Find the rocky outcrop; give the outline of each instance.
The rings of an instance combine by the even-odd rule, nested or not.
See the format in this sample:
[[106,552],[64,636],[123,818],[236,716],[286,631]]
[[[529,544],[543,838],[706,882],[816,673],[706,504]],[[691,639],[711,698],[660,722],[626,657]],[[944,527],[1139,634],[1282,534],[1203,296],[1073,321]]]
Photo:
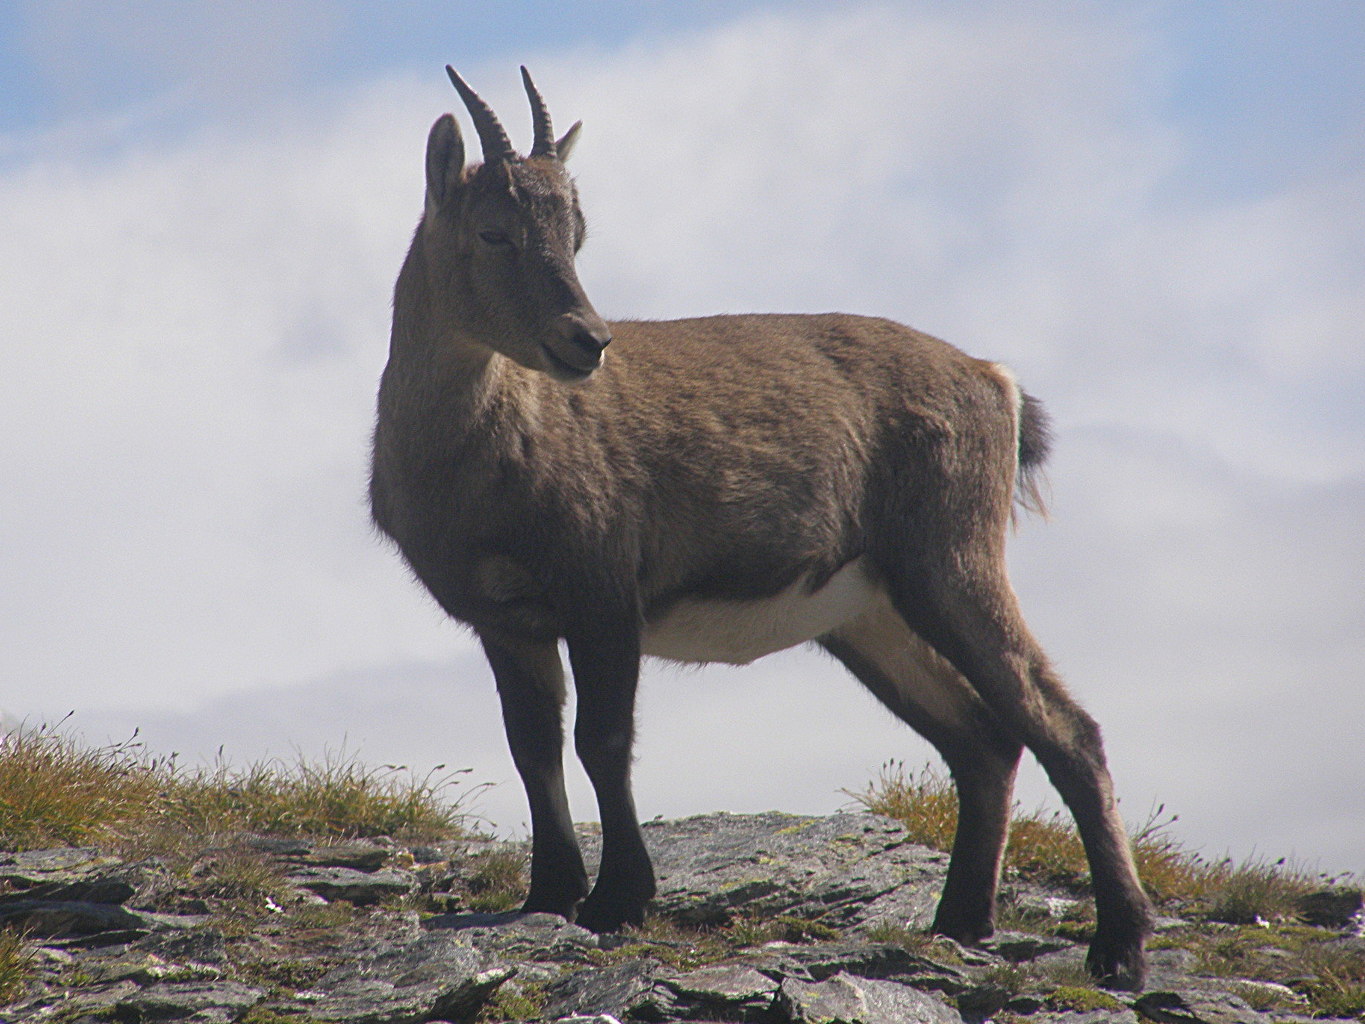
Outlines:
[[[1148,993],[1108,993],[1090,986],[1082,973],[1084,947],[1054,933],[1082,900],[1078,895],[1009,882],[1005,896],[1032,931],[1004,931],[979,950],[924,936],[942,882],[947,857],[908,842],[899,825],[869,814],[848,813],[822,817],[717,814],[644,826],[660,880],[655,922],[640,931],[598,936],[554,916],[496,912],[488,878],[525,854],[518,844],[479,840],[410,847],[381,840],[327,845],[246,837],[184,865],[153,859],[130,863],[85,848],[0,855],[0,923],[24,930],[37,953],[24,996],[0,1012],[6,1024],[133,1024],[181,1021],[257,1024],[387,1024],[515,1020],[604,1024],[633,1021],[859,1022],[866,1024],[995,1020],[1047,1024],[1155,1021],[1260,1023],[1307,1021],[1304,998],[1282,984],[1203,973],[1197,956],[1158,937]],[[1359,892],[1333,889],[1304,907],[1338,942],[1359,944]],[[597,837],[587,828],[581,836],[589,861],[596,859]]]

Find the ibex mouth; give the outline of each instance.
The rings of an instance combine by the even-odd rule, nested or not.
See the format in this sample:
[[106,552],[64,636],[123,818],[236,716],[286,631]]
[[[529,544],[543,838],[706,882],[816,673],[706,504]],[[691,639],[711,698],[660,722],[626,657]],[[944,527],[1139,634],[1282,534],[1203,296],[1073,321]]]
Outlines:
[[549,375],[555,379],[565,383],[580,383],[587,380],[602,365],[600,356],[591,367],[584,368],[572,364],[561,358],[546,344],[542,343],[541,348],[547,362]]

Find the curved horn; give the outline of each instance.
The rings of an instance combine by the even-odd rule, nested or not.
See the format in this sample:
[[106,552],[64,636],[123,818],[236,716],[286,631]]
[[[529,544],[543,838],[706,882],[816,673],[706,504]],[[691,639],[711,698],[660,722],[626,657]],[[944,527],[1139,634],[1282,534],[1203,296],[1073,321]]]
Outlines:
[[557,149],[549,113],[545,102],[533,82],[527,68],[523,65],[521,71],[523,82],[532,110],[534,130],[534,143],[529,155],[533,157],[538,156],[558,157]]
[[485,163],[516,161],[517,155],[505,131],[491,108],[471,89],[451,66],[447,65],[446,70],[454,86],[459,93],[467,108],[481,142]]

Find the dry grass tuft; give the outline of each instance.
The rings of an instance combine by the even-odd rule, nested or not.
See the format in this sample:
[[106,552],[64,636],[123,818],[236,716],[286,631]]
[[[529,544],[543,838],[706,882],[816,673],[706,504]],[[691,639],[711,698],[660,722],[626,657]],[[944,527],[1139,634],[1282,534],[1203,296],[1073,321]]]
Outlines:
[[149,808],[159,802],[165,774],[164,766],[147,760],[127,744],[86,749],[59,730],[45,726],[35,729],[21,729],[0,737],[0,849],[23,849],[105,842],[113,838],[118,825],[146,820]]
[[881,766],[878,777],[861,791],[844,791],[870,812],[894,819],[905,827],[912,842],[945,852],[951,851],[957,824],[958,806],[956,793],[951,780],[927,766],[919,772],[907,771],[901,761],[890,761]]
[[494,850],[477,856],[475,869],[466,884],[470,894],[469,903],[471,909],[483,912],[502,912],[516,909],[525,899],[529,887],[527,855],[517,850]]
[[1083,884],[1088,878],[1088,863],[1078,834],[1060,812],[1035,811],[1025,815],[1016,815],[1012,821],[1004,865],[1017,869],[1023,875],[1074,887]]
[[1365,950],[1343,945],[1322,945],[1312,951],[1307,959],[1313,974],[1312,980],[1304,983],[1302,987],[1316,1015],[1326,1017],[1346,1017],[1365,1018]]
[[222,899],[260,902],[269,899],[282,899],[289,889],[284,870],[265,856],[253,851],[233,848],[212,852],[199,858],[190,870],[196,893]]
[[[1318,1017],[1353,1018],[1365,1015],[1365,950],[1331,930],[1295,925],[1250,925],[1232,926],[1220,923],[1191,926],[1181,936],[1168,938],[1167,942],[1195,953],[1194,968],[1199,973],[1232,980],[1243,989],[1243,996],[1272,1008],[1299,1009],[1297,1000],[1304,1000],[1303,1011]],[[1256,983],[1271,983],[1257,992]]]
[[1172,828],[1178,820],[1178,815],[1166,815],[1164,805],[1158,805],[1133,835],[1133,850],[1140,877],[1149,895],[1158,903],[1193,902],[1206,898],[1216,883],[1216,874],[1202,857],[1184,847],[1172,834]]
[[[1227,860],[1214,863],[1185,848],[1171,833],[1178,818],[1158,806],[1132,835],[1134,854],[1144,886],[1157,903],[1178,906],[1203,918],[1231,923],[1295,921],[1304,897],[1324,883],[1309,872],[1284,862],[1247,861],[1238,866]],[[946,852],[951,850],[957,819],[956,793],[951,778],[926,765],[921,771],[906,770],[901,762],[888,762],[864,790],[848,794],[868,810],[904,823],[911,840]],[[1014,816],[1004,863],[1029,878],[1075,888],[1088,883],[1089,871],[1083,847],[1071,821],[1059,812],[1038,811]]]
[[[902,762],[891,761],[882,766],[878,778],[862,791],[848,794],[868,810],[900,821],[906,827],[912,841],[946,852],[951,850],[957,824],[957,795],[951,778],[926,765],[921,771],[906,770]],[[1073,827],[1056,812],[1037,811],[1029,814],[1016,814],[1012,822],[1010,840],[1006,852],[1006,864],[1028,875],[1073,884],[1087,877],[1088,869],[1083,848]]]
[[35,956],[34,951],[24,940],[22,935],[10,929],[0,929],[0,1006],[5,1006],[21,998],[24,994],[27,983],[32,974]]
[[723,931],[724,937],[733,944],[742,948],[757,947],[771,942],[802,943],[836,940],[840,935],[837,929],[819,921],[792,915],[783,914],[767,919],[749,916],[733,919]]
[[186,769],[171,758],[151,757],[135,739],[101,747],[87,747],[58,727],[25,728],[0,737],[0,849],[21,850],[63,845],[113,846],[129,853],[169,852],[174,846],[232,833],[351,838],[383,835],[415,840],[448,839],[461,834],[470,816],[460,808],[473,792],[450,798],[460,772],[416,774],[400,766],[368,767],[343,753],[312,762],[300,757],[292,764],[271,759],[237,770],[221,760],[211,768]]
[[1321,881],[1305,869],[1281,859],[1272,863],[1252,859],[1234,867],[1228,860],[1208,867],[1210,879],[1206,892],[1202,893],[1204,903],[1203,914],[1213,920],[1233,924],[1251,924],[1273,922],[1293,922],[1299,919],[1301,900],[1308,894],[1321,886]]
[[177,773],[174,787],[167,795],[168,813],[200,830],[227,826],[233,830],[282,835],[309,835],[355,838],[381,836],[418,840],[448,838],[460,833],[469,816],[459,811],[460,801],[444,801],[461,772],[441,774],[443,766],[420,776],[401,766],[368,767],[346,754],[327,754],[320,762],[297,758],[292,765],[271,759],[237,770],[222,762],[211,768]]

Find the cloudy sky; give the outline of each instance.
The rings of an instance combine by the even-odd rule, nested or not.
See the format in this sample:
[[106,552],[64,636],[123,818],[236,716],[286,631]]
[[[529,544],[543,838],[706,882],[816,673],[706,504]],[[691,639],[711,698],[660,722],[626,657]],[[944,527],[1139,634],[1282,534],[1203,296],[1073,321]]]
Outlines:
[[[1061,3],[561,3],[259,4],[53,0],[5,4],[0,21],[0,638],[0,708],[10,720],[70,720],[92,742],[139,734],[153,750],[236,760],[344,749],[376,763],[472,768],[468,780],[498,783],[478,805],[507,834],[527,820],[504,745],[490,676],[467,634],[443,620],[369,528],[363,494],[374,387],[385,357],[390,289],[421,206],[423,143],[432,120],[459,105],[441,69],[450,61],[492,102],[522,146],[530,133],[516,65],[530,65],[560,125],[587,124],[573,162],[593,232],[579,265],[593,303],[609,317],[836,310],[892,316],[1011,366],[1056,417],[1051,522],[1025,522],[1013,545],[1014,578],[1032,624],[1074,689],[1105,727],[1112,766],[1130,822],[1164,804],[1181,838],[1210,856],[1292,856],[1326,870],[1365,870],[1365,63],[1365,6],[1341,2]],[[742,670],[649,667],[642,688],[637,792],[642,815],[728,810],[831,811],[893,758],[920,766],[933,754],[820,655],[791,651]],[[1052,798],[1032,763],[1019,789],[1026,808]],[[574,772],[575,813],[595,817],[585,782]]]

